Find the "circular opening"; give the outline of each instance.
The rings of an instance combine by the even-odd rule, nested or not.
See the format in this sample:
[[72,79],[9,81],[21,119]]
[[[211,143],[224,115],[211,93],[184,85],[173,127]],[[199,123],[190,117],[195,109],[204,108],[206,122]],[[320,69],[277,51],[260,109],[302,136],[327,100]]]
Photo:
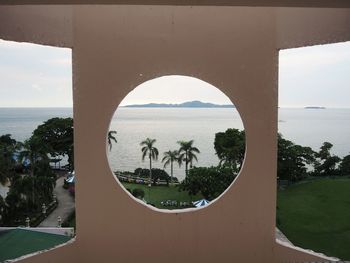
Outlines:
[[126,191],[146,205],[167,210],[205,207],[221,195],[232,183],[237,176],[242,166],[245,150],[245,135],[242,121],[236,108],[227,96],[215,87],[201,80],[192,77],[180,76],[165,76],[142,83],[127,95],[119,105],[112,119],[107,139],[108,155],[109,163],[112,171]]

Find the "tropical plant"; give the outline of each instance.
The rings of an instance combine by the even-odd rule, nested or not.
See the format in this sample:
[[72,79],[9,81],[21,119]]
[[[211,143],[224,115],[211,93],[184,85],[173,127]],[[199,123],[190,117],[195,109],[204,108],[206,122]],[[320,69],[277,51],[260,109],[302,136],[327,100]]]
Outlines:
[[162,160],[163,163],[164,161],[164,168],[166,168],[170,163],[171,169],[171,182],[173,182],[173,164],[174,162],[178,162],[178,158],[179,154],[177,150],[173,151],[169,150],[170,151],[164,152],[164,156]]
[[157,160],[158,158],[159,153],[157,148],[154,147],[154,143],[157,141],[154,139],[146,138],[146,140],[142,141],[139,145],[143,147],[141,148],[142,154],[142,160],[144,161],[145,158],[148,154],[150,168],[149,173],[149,180],[150,180],[149,184],[151,185],[152,177],[152,160]]
[[109,149],[111,152],[112,148],[112,144],[113,142],[117,143],[117,140],[115,136],[113,136],[117,134],[117,131],[111,130],[108,133],[107,139],[108,141]]
[[188,194],[192,196],[200,193],[205,199],[212,200],[216,198],[224,192],[228,188],[235,178],[236,176],[233,171],[230,167],[219,166],[217,167],[195,167],[189,170],[188,176],[184,179],[180,185],[180,189],[188,192]]
[[192,169],[193,161],[193,160],[198,161],[196,154],[196,153],[200,153],[199,149],[193,146],[194,139],[189,141],[180,141],[176,142],[180,145],[178,152],[179,153],[178,160],[179,165],[181,165],[183,161],[184,163],[185,161],[185,171],[186,177],[188,174],[188,163]]
[[46,121],[42,124],[37,127],[33,132],[33,136],[37,138],[45,145],[47,152],[52,157],[68,155],[68,165],[71,171],[74,169],[73,159],[74,161],[73,152],[74,152],[73,147],[73,118],[57,118],[52,118]]
[[245,131],[241,131],[237,129],[231,128],[223,132],[216,133],[215,136],[214,147],[217,155],[220,160],[220,166],[226,166],[231,168],[237,173],[238,173],[242,165],[244,159],[245,149]]
[[15,169],[16,163],[14,157],[15,153],[18,148],[19,144],[16,140],[12,139],[10,134],[8,134],[0,136],[0,184],[5,184],[8,180],[9,179],[11,180],[15,175]]
[[30,163],[30,174],[33,175],[34,173],[36,163],[41,160],[46,160],[48,163],[48,155],[49,149],[46,144],[42,142],[40,138],[33,135],[32,137],[24,142],[22,151],[20,153],[20,158],[23,162],[27,159]]
[[341,160],[338,156],[334,155],[331,154],[331,150],[333,146],[334,145],[328,142],[324,142],[322,146],[321,145],[320,150],[319,152],[314,155],[317,159],[315,163],[315,175],[328,176],[337,175],[339,172],[338,168],[337,170],[337,165]]
[[343,158],[341,163],[340,164],[339,168],[341,173],[341,175],[350,175],[350,155],[348,155]]

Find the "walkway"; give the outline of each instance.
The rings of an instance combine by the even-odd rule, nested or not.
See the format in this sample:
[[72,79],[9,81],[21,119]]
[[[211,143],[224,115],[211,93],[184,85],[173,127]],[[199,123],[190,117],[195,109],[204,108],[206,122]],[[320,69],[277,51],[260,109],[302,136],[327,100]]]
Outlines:
[[57,218],[58,220],[58,216],[60,216],[62,220],[63,223],[67,217],[73,212],[75,207],[75,203],[73,198],[70,194],[68,190],[63,188],[64,179],[65,177],[63,176],[58,178],[56,182],[56,186],[54,190],[54,194],[55,194],[58,200],[58,205],[56,209],[43,221],[42,221],[38,227],[57,227],[58,223]]

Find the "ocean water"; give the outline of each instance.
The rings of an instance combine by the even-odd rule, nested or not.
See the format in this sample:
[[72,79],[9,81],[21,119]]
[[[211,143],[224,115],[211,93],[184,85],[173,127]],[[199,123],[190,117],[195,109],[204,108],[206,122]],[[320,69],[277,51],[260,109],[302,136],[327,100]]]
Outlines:
[[[244,129],[238,112],[234,109],[210,109],[182,108],[178,109],[170,108],[119,108],[112,120],[110,130],[116,130],[118,143],[113,145],[108,157],[110,165],[112,170],[132,171],[138,167],[148,168],[149,163],[141,161],[141,151],[140,142],[148,137],[156,139],[155,145],[160,153],[159,160],[153,163],[154,167],[163,168],[161,160],[165,151],[178,149],[177,141],[194,139],[194,144],[201,152],[198,156],[198,162],[195,166],[206,166],[217,165],[219,161],[215,154],[214,145],[215,133],[224,131],[228,128]],[[309,146],[317,151],[324,141],[328,141],[334,144],[333,153],[341,157],[350,154],[350,109],[279,109],[279,130],[285,138],[305,146]],[[15,139],[22,141],[30,137],[33,130],[47,119],[54,117],[72,117],[72,108],[0,108],[0,134],[11,133]],[[174,175],[180,179],[184,178],[184,167],[179,167],[175,164]],[[166,169],[170,174],[170,167]]]

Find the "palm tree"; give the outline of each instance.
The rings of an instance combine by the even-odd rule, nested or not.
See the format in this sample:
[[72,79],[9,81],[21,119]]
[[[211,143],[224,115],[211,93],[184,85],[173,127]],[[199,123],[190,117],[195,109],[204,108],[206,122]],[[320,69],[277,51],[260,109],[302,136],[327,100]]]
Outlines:
[[142,160],[144,161],[145,158],[147,154],[148,154],[150,165],[150,181],[149,185],[151,185],[152,175],[152,159],[157,161],[159,153],[158,150],[158,149],[153,146],[156,141],[155,139],[146,138],[146,140],[142,141],[139,146],[143,146],[141,150],[142,152]]
[[31,173],[30,173],[33,177],[34,173],[34,169],[38,161],[43,160],[49,162],[48,153],[50,150],[47,146],[47,145],[42,143],[42,142],[38,137],[34,136],[33,135],[30,139],[26,140],[22,146],[23,148],[21,152],[20,153],[20,157],[21,161],[28,160],[30,163],[30,169]]
[[164,152],[164,156],[162,160],[162,162],[166,162],[164,164],[164,168],[170,164],[171,166],[171,183],[173,180],[173,163],[174,161],[178,161],[178,155],[179,155],[178,151],[174,151],[168,150],[170,151]]
[[180,166],[182,162],[185,162],[185,171],[186,177],[188,174],[188,165],[189,163],[192,168],[193,160],[198,161],[197,157],[195,153],[200,153],[199,149],[193,146],[194,139],[189,141],[180,141],[176,142],[180,145],[179,152],[178,150],[179,155],[178,160]]
[[112,130],[108,132],[108,138],[107,136],[108,140],[109,149],[111,152],[112,146],[112,142],[118,143],[117,142],[116,138],[117,137],[113,136],[117,134],[117,131]]

